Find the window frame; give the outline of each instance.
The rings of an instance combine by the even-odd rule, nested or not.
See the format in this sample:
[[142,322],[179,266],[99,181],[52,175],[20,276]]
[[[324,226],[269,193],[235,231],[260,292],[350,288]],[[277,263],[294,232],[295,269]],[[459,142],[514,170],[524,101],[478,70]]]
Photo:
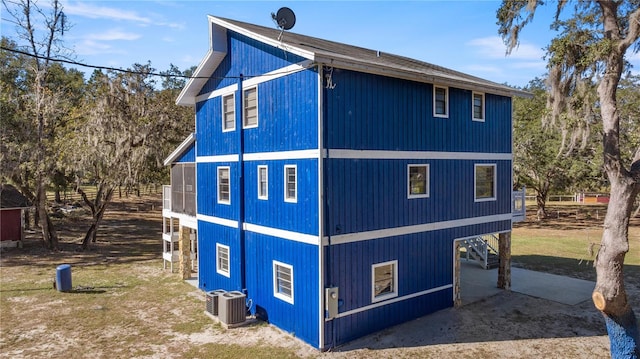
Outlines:
[[[268,166],[266,165],[260,165],[258,166],[257,167],[257,195],[258,199],[264,200],[268,200],[268,185],[269,181],[268,172]],[[265,192],[261,193],[262,186],[260,185],[262,184],[261,179],[261,170],[264,169],[265,171],[265,182],[264,180],[265,188]]]
[[[378,302],[398,297],[399,292],[398,289],[398,260],[393,260],[384,262],[372,264],[371,269],[371,299],[372,303]],[[392,276],[393,283],[392,291],[387,293],[376,295],[376,282],[375,271],[378,267],[391,266],[393,271]]]
[[[284,168],[284,201],[286,202],[293,203],[297,203],[298,184],[297,177],[297,165],[285,165]],[[288,193],[288,169],[292,169],[295,171],[294,174],[295,176],[293,184],[294,184],[294,196],[289,198]]]
[[[476,163],[474,166],[474,202],[478,202],[495,201],[497,200],[497,163]],[[486,197],[478,198],[478,167],[493,167],[493,186],[492,191],[493,197]]]
[[[433,116],[439,118],[448,118],[449,116],[449,89],[447,86],[433,85]],[[444,113],[440,114],[441,113],[437,113],[437,105],[436,107],[437,99],[437,89],[442,89],[445,91],[444,106]]]
[[[219,166],[216,171],[217,175],[217,203],[222,204],[230,205],[231,203],[230,198],[231,200],[231,185],[230,166]],[[228,199],[225,200],[221,198],[221,171],[223,171],[226,170],[227,172],[227,177],[228,195]]]
[[[243,116],[242,123],[243,129],[255,128],[258,127],[259,120],[258,111],[258,85],[246,88],[243,89],[243,102],[242,106]],[[248,108],[246,103],[248,96],[246,95],[248,91],[252,91],[250,90],[255,90],[255,124],[247,124],[247,118],[248,118],[247,114]]]
[[[230,278],[230,248],[229,246],[218,243],[216,243],[216,272],[228,278]],[[226,251],[226,267],[227,265],[226,272],[222,265],[221,256],[221,249],[227,250]]]
[[[407,164],[407,198],[409,199],[424,198],[428,198],[430,195],[430,164]],[[426,169],[425,186],[425,194],[412,194],[411,192],[412,188],[411,183],[411,167],[422,167]]]
[[[472,117],[473,121],[481,122],[485,122],[485,116],[486,104],[485,93],[479,92],[474,92],[476,91],[472,92]],[[475,108],[476,108],[475,101],[477,95],[481,98],[481,117],[476,117],[476,113]]]
[[[293,266],[288,264],[273,260],[273,266],[272,264],[273,272],[273,293],[275,297],[284,301],[291,304],[294,304],[294,270]],[[289,270],[290,282],[290,296],[280,291],[280,288],[278,284],[278,266]]]
[[[235,131],[236,127],[236,115],[235,96],[235,92],[230,92],[232,93],[225,94],[221,96],[222,106],[221,104],[222,120],[222,132],[230,132]],[[232,127],[226,127],[226,113],[233,113],[233,123]],[[232,111],[227,111],[226,103],[225,99],[229,98],[231,96],[233,105],[232,107]]]

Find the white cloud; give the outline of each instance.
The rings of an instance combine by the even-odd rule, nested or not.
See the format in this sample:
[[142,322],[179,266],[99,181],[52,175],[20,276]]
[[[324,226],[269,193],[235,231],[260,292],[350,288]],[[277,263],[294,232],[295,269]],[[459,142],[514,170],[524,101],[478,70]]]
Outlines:
[[488,37],[478,38],[470,40],[467,44],[476,48],[478,53],[482,56],[492,59],[496,59],[507,58],[521,60],[539,60],[544,56],[544,52],[541,48],[537,48],[535,45],[527,43],[522,43],[517,47],[513,49],[510,55],[506,56],[506,46],[500,37],[496,36],[492,36]]
[[64,12],[68,15],[75,15],[93,19],[100,19],[121,20],[137,22],[143,24],[149,24],[152,22],[150,18],[138,15],[136,12],[101,6],[95,6],[89,3],[83,2],[69,2],[64,5]]
[[118,29],[112,29],[105,32],[99,33],[95,33],[84,36],[84,39],[88,40],[101,41],[118,41],[116,40],[132,41],[141,38],[141,35],[129,32],[124,32]]

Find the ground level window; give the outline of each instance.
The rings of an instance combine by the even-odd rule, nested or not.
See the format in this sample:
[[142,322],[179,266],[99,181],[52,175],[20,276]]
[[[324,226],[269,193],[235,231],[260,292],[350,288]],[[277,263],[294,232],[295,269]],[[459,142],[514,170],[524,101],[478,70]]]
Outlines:
[[229,175],[230,167],[218,167],[218,181],[217,185],[218,189],[218,203],[226,204],[230,204],[230,179]]
[[287,264],[282,263],[277,261],[273,261],[273,274],[274,296],[287,302],[293,304],[294,300],[294,290],[293,283],[294,285],[293,267]]
[[393,261],[385,262],[372,265],[372,302],[380,301],[398,296],[398,286],[397,260]]
[[494,200],[496,199],[496,164],[476,164],[475,167],[475,190],[474,190],[476,202]]
[[220,244],[216,244],[216,268],[218,273],[227,277],[230,277],[229,256],[229,252],[230,250],[228,246]]
[[408,198],[421,198],[429,196],[429,165],[425,164],[419,165],[408,165]]

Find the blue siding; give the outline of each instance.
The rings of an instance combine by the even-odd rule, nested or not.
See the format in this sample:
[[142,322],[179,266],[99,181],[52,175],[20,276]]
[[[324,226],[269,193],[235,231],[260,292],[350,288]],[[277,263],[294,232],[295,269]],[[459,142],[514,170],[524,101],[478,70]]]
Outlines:
[[183,152],[175,162],[178,163],[191,163],[195,162],[195,144],[192,144]]
[[[511,212],[511,161],[433,160],[371,160],[331,159],[326,161],[327,191],[326,195],[330,204],[326,217],[328,234],[335,235],[459,219],[509,213]],[[497,200],[475,203],[474,198],[474,167],[475,163],[497,163]],[[429,163],[430,179],[430,197],[407,199],[407,164]]]
[[433,118],[432,99],[433,85],[339,69],[334,69],[332,79],[337,86],[333,89],[325,89],[326,133],[326,144],[328,148],[374,150],[384,150],[510,153],[511,149],[511,98],[486,94],[486,122],[472,122],[471,97],[472,91],[449,88],[449,118]]
[[[204,156],[221,155],[234,153],[238,153],[238,131],[222,132],[222,97],[218,97],[202,102],[196,104],[196,134],[198,141],[197,152],[197,156]],[[236,116],[239,116],[239,96],[236,91]]]
[[[205,291],[219,289],[223,289],[228,291],[235,290],[242,290],[242,281],[240,273],[241,257],[241,251],[237,229],[206,222],[198,220],[198,255],[199,261],[198,270],[199,288]],[[216,243],[218,243],[229,246],[230,262],[230,278],[217,273],[216,268]]]
[[271,46],[252,39],[232,31],[227,31],[227,47],[228,51],[226,56],[211,77],[203,87],[199,94],[207,93],[217,89],[231,85],[237,82],[237,77],[242,75],[248,78],[266,73],[305,60],[301,57]]
[[[317,160],[305,159],[303,160],[259,161],[245,162],[245,222],[273,228],[314,235],[318,235],[318,189]],[[284,202],[284,165],[297,165],[297,203]],[[268,200],[258,199],[257,190],[257,169],[258,165],[268,165]]]
[[[318,247],[311,245],[272,237],[256,233],[246,232],[247,288],[248,297],[253,303],[252,312],[259,310],[262,316],[266,315],[269,322],[314,346],[319,347],[319,320],[318,305],[319,295],[318,290],[319,286]],[[273,264],[274,260],[293,266],[294,288],[294,303],[290,304],[274,296],[273,281]]]

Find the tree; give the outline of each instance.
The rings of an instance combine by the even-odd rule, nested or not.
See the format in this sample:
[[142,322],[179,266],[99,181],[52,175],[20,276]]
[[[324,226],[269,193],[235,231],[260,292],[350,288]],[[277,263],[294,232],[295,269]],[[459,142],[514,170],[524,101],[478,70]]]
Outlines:
[[[628,301],[624,285],[624,258],[629,249],[628,228],[633,204],[640,191],[640,146],[632,149],[633,153],[627,161],[621,151],[626,147],[621,144],[627,123],[621,120],[621,109],[618,99],[618,91],[628,52],[637,52],[640,47],[640,5],[637,0],[627,1],[575,1],[573,12],[567,16],[561,17],[570,1],[559,1],[552,29],[559,32],[547,49],[547,56],[551,89],[549,100],[552,123],[557,123],[563,132],[577,134],[584,130],[594,118],[590,109],[597,107],[603,133],[603,167],[610,185],[610,200],[604,222],[603,236],[595,261],[597,280],[592,298],[596,307],[603,314],[610,340],[612,357],[640,358],[640,336],[636,317]],[[503,0],[497,14],[499,30],[509,51],[517,46],[520,32],[532,19],[538,5],[545,4],[540,0]],[[590,98],[586,88],[593,82],[597,83],[595,99]]]
[[2,0],[3,7],[16,25],[18,37],[15,48],[31,54],[33,58],[24,63],[26,74],[22,77],[25,81],[23,91],[20,96],[24,106],[13,113],[25,129],[22,133],[32,149],[22,157],[25,161],[19,164],[10,175],[26,195],[34,200],[45,245],[53,249],[58,249],[58,238],[48,212],[46,189],[55,170],[55,152],[52,145],[57,124],[61,116],[61,109],[64,109],[64,94],[52,88],[50,81],[52,57],[58,55],[67,55],[61,46],[60,37],[67,28],[62,6],[58,0],[52,0],[46,11],[38,5],[37,1],[29,0],[10,1]]

